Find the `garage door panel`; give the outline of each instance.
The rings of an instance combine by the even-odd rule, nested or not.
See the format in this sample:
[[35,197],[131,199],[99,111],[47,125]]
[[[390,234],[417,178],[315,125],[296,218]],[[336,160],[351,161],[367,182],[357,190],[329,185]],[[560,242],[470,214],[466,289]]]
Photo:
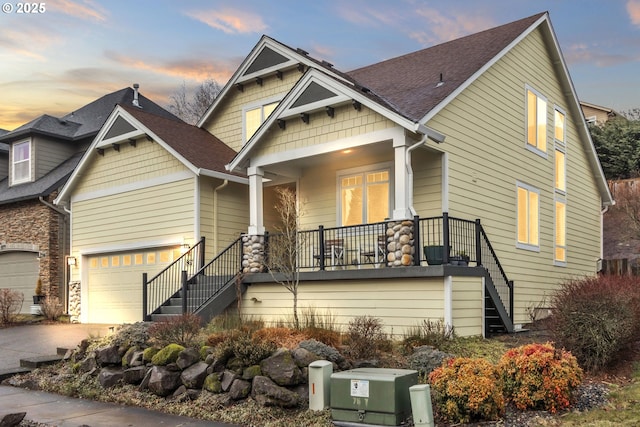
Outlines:
[[8,252],[0,254],[0,288],[7,288],[23,293],[24,299],[20,312],[22,314],[29,314],[36,283],[39,275],[39,262],[34,252]]
[[142,275],[146,272],[150,278],[161,271],[180,255],[180,248],[166,247],[129,252],[98,254],[87,257],[89,266],[87,293],[88,305],[88,315],[90,323],[130,323],[142,321]]

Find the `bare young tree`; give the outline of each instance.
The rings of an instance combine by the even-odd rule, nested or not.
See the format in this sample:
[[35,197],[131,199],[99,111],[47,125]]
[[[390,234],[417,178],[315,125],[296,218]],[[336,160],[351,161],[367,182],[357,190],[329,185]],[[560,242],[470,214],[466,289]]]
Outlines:
[[300,273],[297,260],[303,250],[305,242],[305,234],[299,232],[301,210],[297,202],[295,190],[285,187],[277,187],[276,192],[278,199],[275,209],[281,224],[274,226],[276,233],[269,236],[268,245],[268,256],[266,262],[268,270],[275,281],[285,287],[293,295],[293,313],[294,325],[297,330],[300,325],[298,314],[298,290],[300,278]]
[[170,97],[169,111],[186,122],[194,125],[202,116],[213,102],[222,89],[218,82],[211,78],[204,81],[192,91],[187,89],[185,82],[183,82],[181,87],[173,94]]

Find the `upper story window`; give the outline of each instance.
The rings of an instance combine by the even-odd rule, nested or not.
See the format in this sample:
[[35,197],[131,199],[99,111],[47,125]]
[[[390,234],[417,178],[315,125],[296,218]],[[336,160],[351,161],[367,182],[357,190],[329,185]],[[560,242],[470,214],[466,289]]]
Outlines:
[[517,183],[517,210],[516,214],[517,222],[517,248],[539,251],[539,202],[540,194],[538,189],[521,183]]
[[565,113],[556,107],[554,110],[554,130],[555,152],[555,190],[562,193],[566,193],[566,145],[565,140],[566,138]]
[[243,112],[244,129],[244,142],[248,141],[254,134],[260,126],[275,109],[280,101],[271,101],[266,103],[245,108]]
[[540,154],[545,155],[547,151],[547,99],[532,89],[527,87],[526,94],[526,122],[527,126],[526,133],[526,139],[527,147]]
[[12,166],[11,170],[12,176],[12,184],[16,184],[31,181],[31,160],[32,156],[31,143],[30,141],[25,141],[14,144],[12,148]]
[[338,178],[340,202],[340,225],[344,226],[380,222],[390,216],[390,182],[391,172],[389,167],[381,167],[375,168],[349,171],[345,171]]

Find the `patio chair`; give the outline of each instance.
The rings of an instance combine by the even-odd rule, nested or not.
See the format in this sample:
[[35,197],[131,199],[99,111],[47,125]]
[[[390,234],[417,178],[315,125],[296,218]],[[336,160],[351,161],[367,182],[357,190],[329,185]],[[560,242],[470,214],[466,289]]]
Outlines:
[[364,263],[371,264],[376,264],[376,268],[383,264],[386,260],[386,240],[387,240],[385,235],[378,235],[376,245],[368,250],[364,250],[360,252],[360,256]]
[[[323,258],[324,260],[325,266],[331,266],[334,270],[337,265],[344,266],[344,239],[329,239],[324,242],[324,254],[314,254],[314,258],[320,267],[320,259]],[[328,264],[327,260],[331,261]]]

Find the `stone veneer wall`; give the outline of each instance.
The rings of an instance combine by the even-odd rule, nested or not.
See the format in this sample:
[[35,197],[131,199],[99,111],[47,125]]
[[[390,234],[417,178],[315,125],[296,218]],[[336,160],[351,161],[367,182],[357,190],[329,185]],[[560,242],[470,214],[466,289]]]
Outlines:
[[265,271],[265,240],[264,236],[256,235],[243,235],[243,254],[242,267],[244,273],[256,273]]
[[403,267],[413,265],[415,252],[414,223],[412,220],[404,220],[400,221],[391,221],[387,222],[387,265],[390,267]]
[[[40,259],[40,269],[39,276],[42,280],[43,292],[62,297],[60,290],[64,273],[64,256],[60,253],[63,240],[64,221],[60,214],[46,206],[37,199],[33,199],[4,205],[0,205],[0,241],[9,244],[29,244],[34,245],[46,255]],[[55,199],[57,192],[44,199],[50,203]],[[33,284],[35,290],[36,283]]]
[[72,322],[78,322],[80,317],[81,311],[81,281],[71,281],[69,284],[69,302],[68,313]]

